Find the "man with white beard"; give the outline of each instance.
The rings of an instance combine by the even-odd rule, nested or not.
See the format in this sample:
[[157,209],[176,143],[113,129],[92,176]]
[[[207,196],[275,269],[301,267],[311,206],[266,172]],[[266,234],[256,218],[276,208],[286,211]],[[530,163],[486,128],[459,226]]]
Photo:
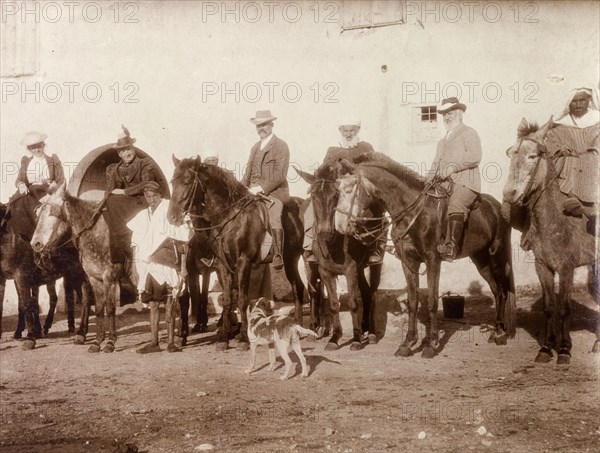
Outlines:
[[464,226],[473,205],[479,195],[481,188],[479,166],[482,156],[481,142],[477,132],[463,123],[463,115],[466,110],[466,105],[459,102],[455,96],[443,100],[437,111],[443,118],[446,134],[438,143],[435,157],[431,168],[428,173],[428,178],[431,179],[435,177],[452,181],[453,185],[449,199],[447,212],[448,226],[444,244],[438,245],[438,251],[442,259],[446,261],[452,261],[456,258]]
[[[340,135],[339,147],[330,147],[327,152],[323,162],[334,160],[341,156],[351,159],[365,153],[370,153],[374,152],[374,148],[370,143],[360,140],[358,135],[361,125],[360,121],[355,119],[348,119],[341,123],[338,128]],[[305,233],[303,247],[305,251],[304,255],[307,263],[317,263],[312,250],[313,236],[314,214],[312,200],[307,207],[304,216],[304,227]],[[368,266],[380,264],[383,262],[383,255],[386,239],[386,235],[384,231],[381,235],[382,239],[378,240],[368,260]]]

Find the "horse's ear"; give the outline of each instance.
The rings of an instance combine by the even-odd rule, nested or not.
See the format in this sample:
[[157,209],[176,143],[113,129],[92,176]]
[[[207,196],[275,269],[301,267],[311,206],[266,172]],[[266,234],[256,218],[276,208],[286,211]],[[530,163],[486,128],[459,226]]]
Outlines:
[[173,162],[176,167],[180,164],[181,161],[177,158],[176,158],[174,154],[172,154],[172,158]]
[[523,117],[518,127],[518,137],[522,137],[525,136],[530,129],[530,126],[527,120]]
[[554,125],[553,121],[553,117],[551,116],[549,120],[537,131],[535,135],[536,137],[539,141],[543,141],[545,138],[548,132],[553,126]]
[[309,184],[313,184],[315,182],[316,178],[315,176],[309,173],[305,172],[301,170],[295,166],[293,166],[294,169],[297,173],[303,180]]

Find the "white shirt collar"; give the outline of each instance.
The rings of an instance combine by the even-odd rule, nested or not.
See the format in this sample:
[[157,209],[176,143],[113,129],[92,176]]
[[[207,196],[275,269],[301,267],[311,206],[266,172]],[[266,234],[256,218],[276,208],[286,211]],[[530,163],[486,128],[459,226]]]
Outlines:
[[273,137],[273,133],[271,133],[271,134],[263,139],[261,139],[261,143],[260,150],[263,150],[266,146],[271,140]]

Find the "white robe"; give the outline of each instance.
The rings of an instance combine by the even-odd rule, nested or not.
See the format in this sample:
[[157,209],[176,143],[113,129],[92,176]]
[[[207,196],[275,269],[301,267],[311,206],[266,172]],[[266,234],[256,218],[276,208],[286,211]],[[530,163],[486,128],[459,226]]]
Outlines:
[[138,213],[126,226],[132,231],[132,244],[134,251],[134,260],[139,277],[138,288],[140,292],[144,290],[147,276],[149,274],[156,279],[159,284],[166,284],[174,288],[179,284],[179,277],[176,270],[158,263],[150,262],[150,257],[167,238],[171,238],[187,242],[190,237],[191,229],[185,224],[177,227],[170,224],[167,219],[168,201],[163,199],[153,213],[147,208]]

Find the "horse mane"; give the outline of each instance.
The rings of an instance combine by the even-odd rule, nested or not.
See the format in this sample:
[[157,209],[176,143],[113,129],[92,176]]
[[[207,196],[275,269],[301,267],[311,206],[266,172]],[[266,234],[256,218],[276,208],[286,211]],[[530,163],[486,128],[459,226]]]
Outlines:
[[518,139],[524,138],[538,131],[539,127],[537,123],[530,123],[529,122],[528,127],[521,129],[518,130]]
[[233,201],[241,198],[247,194],[247,188],[235,178],[233,173],[217,165],[210,165],[199,162],[194,158],[184,158],[180,163],[175,170],[173,178],[177,178],[186,169],[200,172],[205,175],[209,180],[217,182],[216,184],[210,184],[211,189],[215,191],[217,195]]
[[406,183],[410,187],[416,190],[422,190],[424,186],[425,182],[424,178],[416,172],[392,159],[388,156],[379,152],[376,152],[363,155],[359,163],[358,168],[363,167],[367,168],[372,167],[378,168],[386,171],[400,180]]

